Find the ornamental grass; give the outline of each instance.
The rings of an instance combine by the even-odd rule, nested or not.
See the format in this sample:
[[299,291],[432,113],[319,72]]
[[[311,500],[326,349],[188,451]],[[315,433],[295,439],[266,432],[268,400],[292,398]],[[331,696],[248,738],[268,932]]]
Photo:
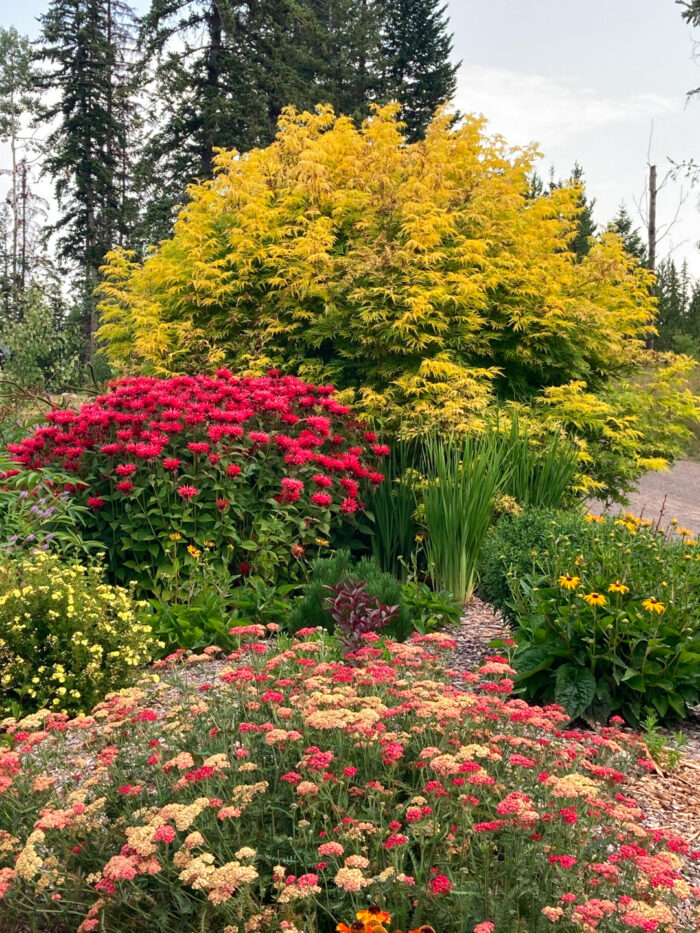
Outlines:
[[537,708],[510,696],[512,670],[496,655],[458,685],[440,659],[455,644],[443,635],[418,636],[402,644],[373,637],[346,659],[326,633],[311,628],[274,643],[261,625],[238,631],[240,645],[228,658],[207,667],[190,666],[183,651],[159,664],[162,681],[111,695],[87,717],[44,713],[3,723],[7,745],[0,755],[0,911],[3,933],[49,933],[205,931],[211,933],[329,933],[339,928],[375,933],[430,929],[443,933],[563,931],[688,931],[697,893],[683,878],[684,858],[696,856],[680,838],[643,826],[641,809],[625,791],[626,774],[646,765],[643,745],[615,725],[591,733],[573,730],[560,707]]

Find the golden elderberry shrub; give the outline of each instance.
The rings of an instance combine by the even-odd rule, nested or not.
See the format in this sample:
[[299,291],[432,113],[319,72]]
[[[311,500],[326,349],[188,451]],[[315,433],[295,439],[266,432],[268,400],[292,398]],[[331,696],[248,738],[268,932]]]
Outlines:
[[0,568],[0,711],[6,714],[28,713],[45,708],[56,711],[75,712],[88,710],[107,693],[128,684],[143,665],[149,661],[154,645],[151,628],[145,617],[146,603],[135,600],[129,589],[104,583],[100,563],[63,562],[56,554],[39,551],[9,562]]

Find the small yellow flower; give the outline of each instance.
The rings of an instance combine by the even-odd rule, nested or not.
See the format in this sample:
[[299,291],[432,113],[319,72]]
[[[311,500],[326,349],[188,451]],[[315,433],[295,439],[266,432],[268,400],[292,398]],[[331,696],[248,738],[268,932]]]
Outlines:
[[559,577],[559,584],[568,590],[572,590],[576,589],[580,582],[580,577],[567,574]]
[[655,612],[661,615],[665,610],[666,606],[654,597],[649,597],[642,602],[643,608],[650,612]]
[[177,532],[174,532],[169,535],[170,540],[173,541],[178,541],[182,538],[181,534]]
[[327,547],[331,544],[330,543],[329,541],[323,538],[319,537],[315,539],[315,542],[318,546],[323,547]]
[[607,601],[606,597],[602,594],[597,592],[594,592],[584,595],[584,600],[591,606],[601,606],[605,605]]
[[190,554],[196,559],[201,556],[201,551],[193,545],[188,545],[187,549]]
[[608,592],[623,594],[629,592],[629,588],[618,580],[608,586]]

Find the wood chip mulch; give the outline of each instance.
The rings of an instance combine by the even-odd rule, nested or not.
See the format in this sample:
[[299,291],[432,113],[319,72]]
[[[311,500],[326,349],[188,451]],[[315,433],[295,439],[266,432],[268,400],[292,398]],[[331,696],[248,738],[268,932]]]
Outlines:
[[481,665],[487,656],[493,653],[490,644],[493,640],[511,637],[511,629],[494,608],[474,595],[465,608],[461,623],[448,632],[458,642],[449,663],[451,668],[460,673],[471,670]]

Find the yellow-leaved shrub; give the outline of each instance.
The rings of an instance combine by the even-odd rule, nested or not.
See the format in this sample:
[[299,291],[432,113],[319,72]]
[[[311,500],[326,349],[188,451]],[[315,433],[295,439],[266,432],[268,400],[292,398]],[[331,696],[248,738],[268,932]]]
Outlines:
[[[254,373],[273,365],[349,391],[368,416],[408,431],[438,426],[452,430],[479,429],[498,400],[523,402],[534,415],[553,422],[562,404],[588,422],[588,443],[595,443],[601,414],[590,410],[589,396],[613,407],[612,418],[633,419],[625,454],[636,469],[638,459],[672,452],[649,442],[634,409],[603,399],[611,384],[621,382],[645,354],[645,340],[653,330],[652,276],[627,254],[619,237],[609,233],[593,239],[583,259],[570,249],[580,210],[580,188],[573,184],[534,197],[528,180],[537,156],[536,147],[512,148],[500,136],[487,136],[485,119],[469,116],[455,124],[449,112],[438,112],[423,141],[405,145],[395,104],[377,110],[360,128],[325,106],[312,113],[283,112],[275,141],[267,148],[246,153],[219,152],[215,179],[192,186],[171,237],[141,260],[117,250],[108,256],[101,296],[102,336],[113,365],[162,375],[223,364]],[[610,483],[593,475],[603,490]]]

